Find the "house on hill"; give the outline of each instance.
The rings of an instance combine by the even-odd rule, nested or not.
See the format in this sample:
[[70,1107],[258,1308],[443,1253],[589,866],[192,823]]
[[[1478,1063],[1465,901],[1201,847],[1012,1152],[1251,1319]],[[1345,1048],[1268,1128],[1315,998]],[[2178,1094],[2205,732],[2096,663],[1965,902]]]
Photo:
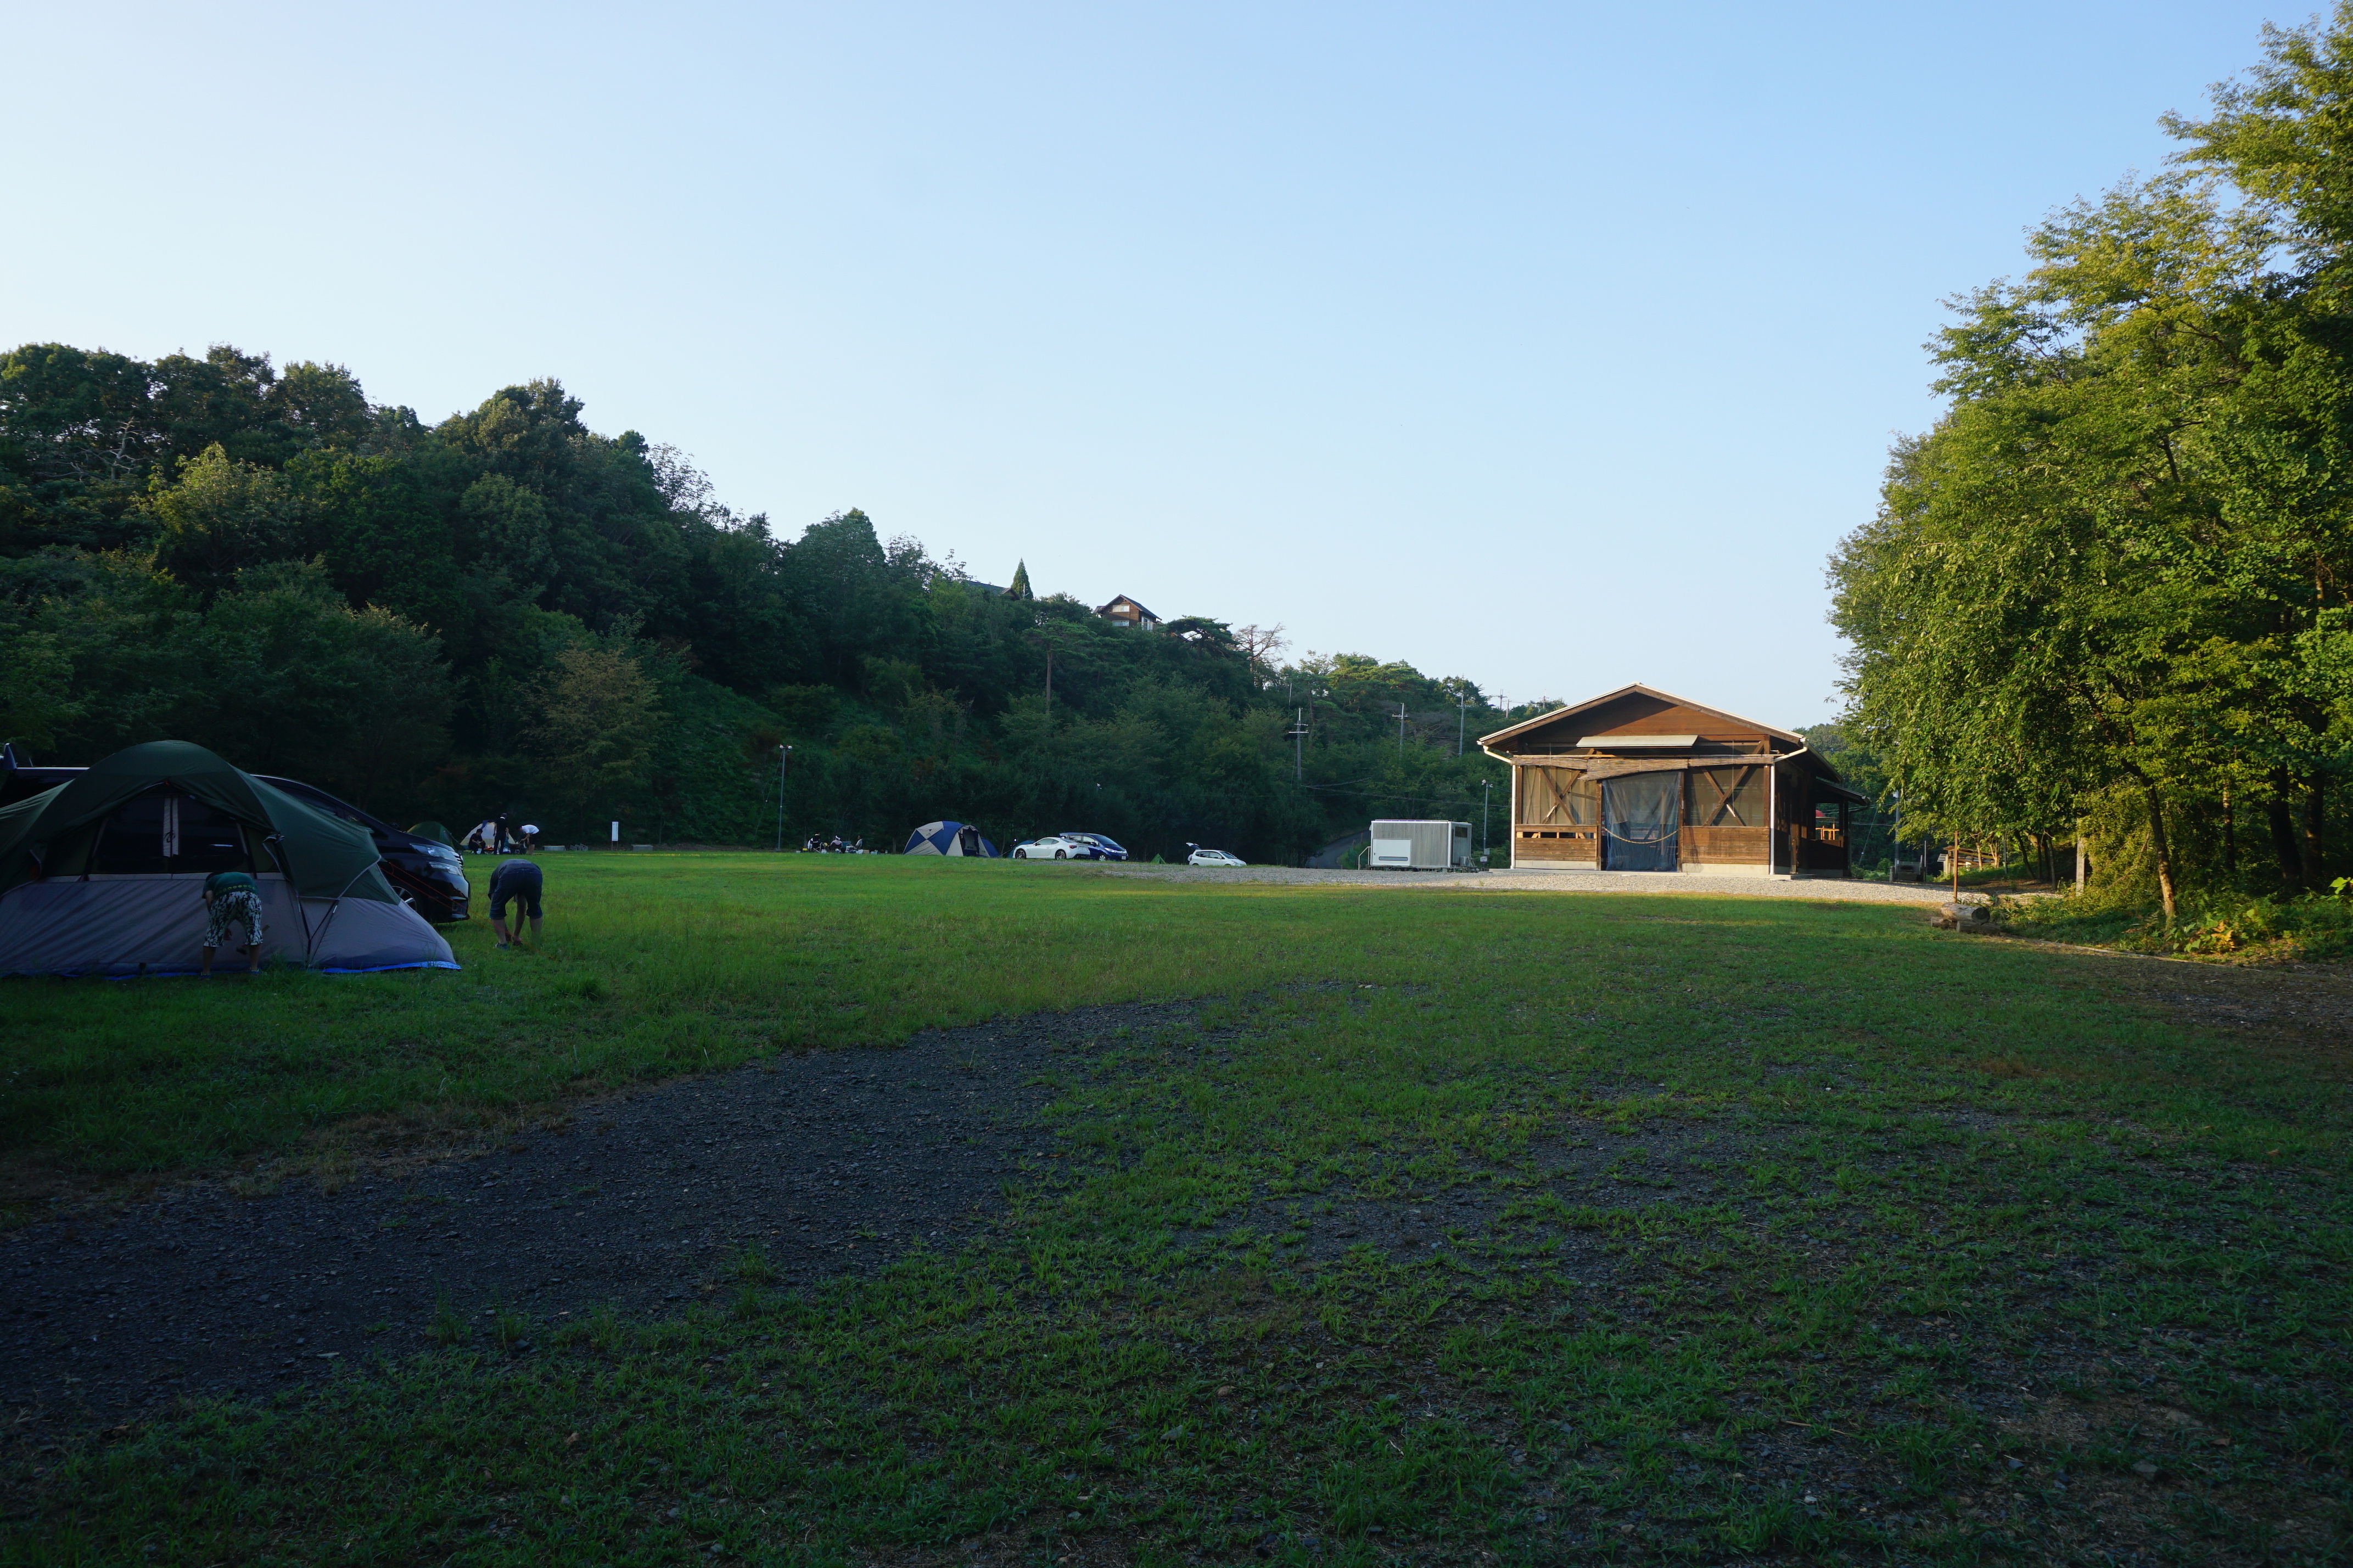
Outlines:
[[1850,874],[1848,813],[1867,802],[1800,735],[1635,684],[1581,703],[1556,710],[1481,738],[1482,751],[1512,766],[1512,862],[1514,868],[1669,871],[1755,876]]
[[1122,595],[1103,606],[1097,607],[1094,613],[1103,618],[1127,626],[1149,629],[1160,626],[1160,619],[1138,602]]

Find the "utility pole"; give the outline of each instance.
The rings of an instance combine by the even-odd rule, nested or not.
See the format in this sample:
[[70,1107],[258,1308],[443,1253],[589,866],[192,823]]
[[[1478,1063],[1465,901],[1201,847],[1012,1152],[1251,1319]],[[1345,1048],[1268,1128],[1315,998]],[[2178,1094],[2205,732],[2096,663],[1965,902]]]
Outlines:
[[1491,849],[1490,820],[1491,816],[1493,780],[1483,780],[1482,786],[1482,851],[1483,858]]
[[1458,696],[1458,758],[1464,753],[1466,738],[1467,710],[1470,702],[1467,686]]
[[1398,714],[1397,715],[1399,726],[1398,742],[1398,756],[1402,757],[1405,737],[1405,729],[1408,713],[1407,705],[1400,701]]
[[1289,732],[1294,740],[1295,754],[1295,783],[1303,783],[1303,740],[1309,731],[1304,718],[1304,708],[1295,709],[1294,726]]
[[780,744],[777,749],[779,753],[779,790],[776,835],[776,851],[781,852],[784,847],[785,789],[790,746]]

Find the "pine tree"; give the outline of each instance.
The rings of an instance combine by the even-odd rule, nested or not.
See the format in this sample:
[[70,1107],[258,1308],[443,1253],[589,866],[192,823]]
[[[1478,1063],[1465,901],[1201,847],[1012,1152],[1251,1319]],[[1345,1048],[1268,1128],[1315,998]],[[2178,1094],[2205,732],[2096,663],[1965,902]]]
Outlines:
[[1004,595],[1008,599],[1026,601],[1034,599],[1034,595],[1026,568],[1026,560],[1017,563],[1017,570]]

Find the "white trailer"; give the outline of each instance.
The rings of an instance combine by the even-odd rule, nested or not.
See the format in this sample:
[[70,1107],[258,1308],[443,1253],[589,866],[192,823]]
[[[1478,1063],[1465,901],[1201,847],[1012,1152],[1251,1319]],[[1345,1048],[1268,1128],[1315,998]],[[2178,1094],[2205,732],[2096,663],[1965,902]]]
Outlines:
[[1470,823],[1438,820],[1374,820],[1370,825],[1370,842],[1367,864],[1373,868],[1425,870],[1475,870]]

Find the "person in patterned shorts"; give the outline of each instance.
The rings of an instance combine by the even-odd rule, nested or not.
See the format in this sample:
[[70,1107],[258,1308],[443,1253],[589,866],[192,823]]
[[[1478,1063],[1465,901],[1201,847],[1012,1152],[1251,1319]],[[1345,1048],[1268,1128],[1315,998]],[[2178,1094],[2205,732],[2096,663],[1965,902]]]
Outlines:
[[259,886],[249,874],[232,870],[213,873],[203,885],[203,897],[207,911],[207,930],[202,952],[202,974],[209,976],[216,949],[227,944],[227,931],[232,924],[243,926],[248,973],[257,972],[264,931]]

